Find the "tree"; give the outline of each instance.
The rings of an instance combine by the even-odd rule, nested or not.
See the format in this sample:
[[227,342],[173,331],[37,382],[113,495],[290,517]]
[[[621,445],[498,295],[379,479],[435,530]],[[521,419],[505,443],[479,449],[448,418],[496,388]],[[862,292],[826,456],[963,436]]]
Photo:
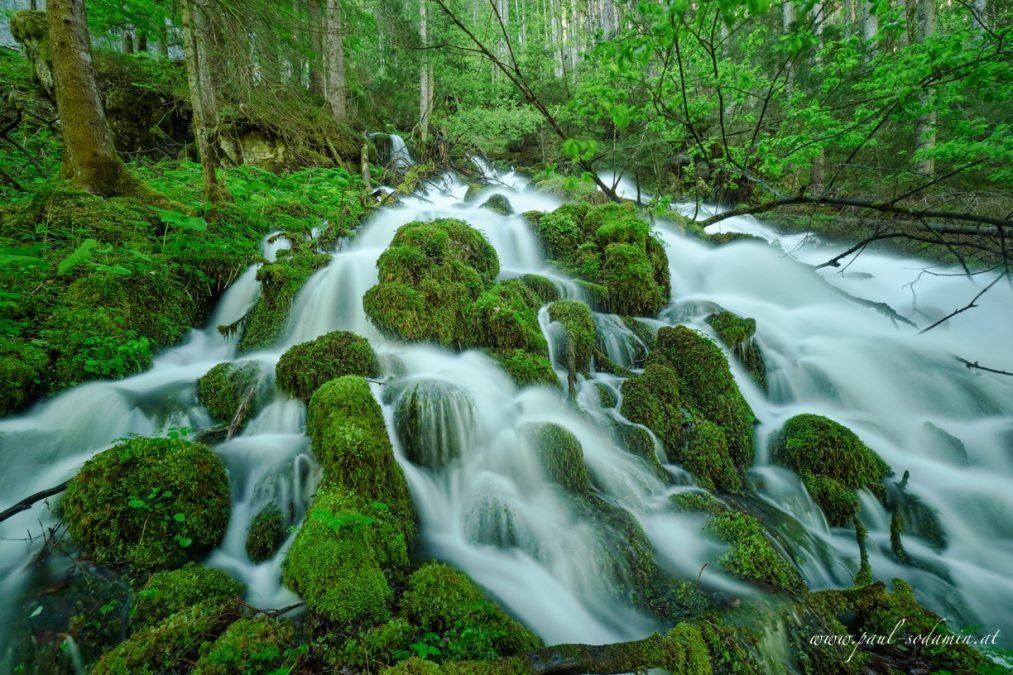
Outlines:
[[434,96],[434,85],[433,80],[434,74],[432,61],[427,51],[429,44],[429,31],[427,11],[428,0],[419,0],[419,8],[420,24],[419,35],[424,55],[420,67],[420,110],[418,126],[420,138],[423,144],[427,142],[430,120],[433,110]]
[[61,176],[73,186],[92,193],[108,196],[135,194],[142,190],[142,185],[129,172],[116,151],[96,84],[89,35],[85,19],[84,0],[48,0],[47,19],[57,106],[60,117],[64,149]]
[[346,95],[346,79],[344,55],[344,15],[342,0],[327,0],[327,27],[325,45],[327,82],[326,91],[326,98],[332,114],[337,121],[343,121],[347,120]]
[[207,0],[181,0],[181,13],[183,33],[183,41],[190,98],[193,110],[193,121],[194,135],[203,170],[205,191],[209,201],[218,202],[228,197],[225,189],[216,174],[220,163],[218,148],[218,111],[214,83],[212,78],[209,39],[207,28],[209,21]]

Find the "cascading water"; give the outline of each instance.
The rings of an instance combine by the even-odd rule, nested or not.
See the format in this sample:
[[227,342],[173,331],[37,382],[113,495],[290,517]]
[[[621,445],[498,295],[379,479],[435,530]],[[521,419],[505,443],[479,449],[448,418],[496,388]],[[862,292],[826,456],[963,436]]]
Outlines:
[[[922,324],[966,303],[976,287],[957,276],[928,276],[909,287],[923,263],[866,252],[842,275],[805,266],[827,256],[827,245],[799,235],[782,236],[753,219],[737,218],[720,226],[756,234],[777,246],[742,242],[714,249],[684,237],[664,221],[656,227],[668,250],[675,301],[648,325],[684,323],[711,333],[703,319],[716,305],[756,319],[771,386],[766,396],[733,358],[732,373],[757,416],[757,464],[749,471],[765,509],[775,513],[809,584],[814,588],[849,585],[857,565],[854,532],[829,527],[793,473],[769,463],[767,440],[791,416],[804,411],[826,415],[851,427],[899,473],[910,471],[908,489],[937,513],[946,537],[942,548],[910,535],[904,542],[916,565],[900,566],[889,554],[889,516],[871,495],[862,493],[862,513],[869,529],[871,562],[877,578],[909,578],[925,604],[957,624],[979,623],[1008,632],[1013,626],[1013,584],[1006,574],[1013,566],[1013,489],[1013,382],[962,368],[954,354],[1013,371],[1006,348],[1013,334],[1012,290],[999,285],[979,301],[980,307],[923,336],[843,297],[834,288],[885,302]],[[334,330],[351,330],[368,338],[385,366],[385,385],[373,384],[421,521],[420,544],[426,553],[460,567],[546,640],[600,643],[639,637],[659,627],[616,592],[628,571],[614,553],[625,545],[620,534],[592,518],[547,477],[533,441],[538,429],[554,424],[580,441],[591,482],[618,520],[634,518],[650,539],[662,569],[737,594],[756,592],[710,565],[725,548],[702,533],[703,516],[672,511],[667,497],[691,484],[690,475],[670,464],[661,476],[617,442],[618,406],[603,401],[603,392],[621,401],[621,378],[600,372],[577,380],[574,405],[567,399],[565,364],[554,358],[563,388],[517,388],[493,360],[476,350],[462,353],[386,340],[370,323],[362,308],[362,295],[377,282],[376,261],[401,225],[414,220],[459,217],[484,233],[499,254],[503,278],[536,272],[552,279],[565,297],[580,298],[580,288],[545,262],[540,245],[524,219],[474,207],[494,192],[507,196],[516,212],[552,210],[560,201],[530,189],[522,177],[479,165],[493,185],[469,205],[462,202],[468,187],[453,174],[371,217],[298,294],[280,345],[243,358],[262,365],[264,390],[272,391],[274,365],[288,347]],[[213,326],[237,320],[257,297],[252,269],[225,294],[208,330],[192,332],[186,343],[161,355],[151,371],[125,380],[81,385],[19,417],[0,422],[0,481],[5,495],[29,494],[67,479],[88,457],[126,434],[158,435],[171,427],[205,427],[210,421],[195,401],[194,382],[211,367],[236,355]],[[298,521],[320,477],[304,432],[305,405],[278,394],[238,436],[214,449],[230,469],[233,513],[224,542],[206,561],[247,581],[254,605],[289,605],[295,597],[281,585],[279,569],[292,536],[272,559],[255,565],[246,555],[243,538],[255,513],[272,502]],[[0,565],[4,598],[18,596],[33,546],[15,540],[37,524],[40,508],[0,523]],[[642,341],[617,317],[595,314],[602,350],[613,362],[636,369],[645,355]],[[555,345],[559,328],[542,311],[541,324],[550,345]]]

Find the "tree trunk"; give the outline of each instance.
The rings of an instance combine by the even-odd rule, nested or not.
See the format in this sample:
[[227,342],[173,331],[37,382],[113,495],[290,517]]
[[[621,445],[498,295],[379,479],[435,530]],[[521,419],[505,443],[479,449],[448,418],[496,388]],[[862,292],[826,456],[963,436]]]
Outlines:
[[974,16],[973,27],[984,32],[988,30],[988,22],[986,17],[988,8],[987,0],[974,0],[973,4]]
[[61,177],[77,188],[105,196],[135,194],[142,190],[142,186],[129,172],[116,152],[95,81],[90,41],[85,17],[83,0],[49,0],[47,18],[57,105],[61,123],[64,150]]
[[[423,144],[427,143],[430,120],[433,106],[433,68],[429,52],[424,49],[420,69],[420,114],[418,123],[420,139]],[[427,7],[428,0],[419,0],[420,32],[420,39],[423,47],[428,46],[429,38]]]
[[863,38],[868,42],[872,42],[876,38],[878,31],[878,18],[872,11],[872,4],[870,0],[863,0],[861,3],[861,14]]
[[334,118],[339,121],[345,121],[347,117],[346,102],[346,86],[343,41],[344,21],[342,0],[327,0],[326,63],[327,76],[326,99]]
[[122,49],[125,54],[134,54],[134,41],[133,34],[128,30],[123,33],[122,44]]
[[217,104],[209,64],[206,28],[207,22],[205,0],[181,0],[183,43],[190,96],[193,112],[194,135],[203,170],[206,196],[211,202],[218,202],[227,197],[224,187],[220,182],[216,172],[219,165]]
[[[919,100],[922,106],[928,110],[919,117],[916,128],[916,152],[930,151],[935,148],[936,138],[936,112],[932,107],[934,103],[932,93],[928,91],[920,95]],[[935,9],[934,0],[917,0],[915,11],[915,39],[920,42],[931,36],[935,29]],[[924,175],[930,175],[934,173],[934,160],[930,158],[923,158],[916,163],[915,170]]]
[[309,69],[310,91],[314,96],[324,97],[325,88],[323,62],[323,35],[325,28],[319,0],[308,0],[308,28],[310,43]]
[[148,36],[147,31],[143,30],[138,32],[136,48],[138,52],[148,52]]

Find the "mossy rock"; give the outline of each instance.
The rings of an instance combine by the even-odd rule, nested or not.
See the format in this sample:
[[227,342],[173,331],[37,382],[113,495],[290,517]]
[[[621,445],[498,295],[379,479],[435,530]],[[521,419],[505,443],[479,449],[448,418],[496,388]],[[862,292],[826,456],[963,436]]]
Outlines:
[[644,249],[636,244],[614,243],[605,248],[601,270],[601,282],[608,290],[607,308],[614,313],[637,316],[656,316],[668,302],[668,297],[664,292],[664,288],[657,283],[654,277],[655,268]]
[[409,577],[407,587],[401,597],[400,616],[423,630],[443,636],[451,653],[461,659],[488,659],[526,653],[542,646],[541,640],[486,597],[479,587],[464,574],[442,563],[432,562],[424,565]]
[[790,418],[774,440],[773,458],[796,472],[800,477],[813,498],[823,511],[831,525],[847,526],[858,510],[858,501],[854,490],[877,485],[892,472],[889,466],[847,427],[819,415],[803,414]]
[[753,433],[755,416],[736,385],[724,355],[717,345],[701,333],[682,326],[660,328],[654,355],[662,357],[673,367],[678,376],[680,393],[687,404],[708,419],[721,427],[727,439],[730,454],[737,469],[744,472],[754,462]]
[[507,373],[519,387],[538,385],[545,385],[556,388],[560,385],[559,379],[547,357],[540,354],[533,354],[520,349],[494,352],[492,356]]
[[575,378],[575,374],[589,375],[597,343],[597,333],[592,313],[589,307],[583,302],[571,300],[560,300],[549,305],[548,311],[550,320],[560,323],[564,327],[566,335],[564,346],[567,365],[571,378]]
[[632,422],[646,426],[655,434],[664,445],[666,453],[673,462],[679,454],[686,441],[691,415],[683,409],[682,397],[677,374],[673,368],[661,361],[648,363],[642,374],[626,379],[621,388],[622,398],[620,413]]
[[158,572],[152,575],[136,595],[130,613],[131,630],[135,631],[158,623],[172,615],[191,606],[204,601],[223,602],[230,599],[243,597],[245,586],[221,570],[195,565],[188,565],[177,570]]
[[224,465],[206,446],[181,440],[154,438],[135,438],[94,456],[70,482],[61,503],[71,536],[94,560],[109,563],[128,563],[139,568],[173,568],[201,556],[222,541],[230,514],[230,488]]
[[494,249],[481,233],[459,220],[440,219],[430,222],[413,222],[401,227],[395,235],[390,246],[378,259],[379,283],[367,291],[363,299],[364,309],[371,322],[382,332],[396,338],[411,341],[427,341],[449,346],[460,346],[468,342],[468,307],[494,280],[499,271],[499,262]]
[[502,215],[507,216],[514,214],[514,210],[509,200],[505,195],[499,194],[492,194],[480,207],[488,209]]
[[254,518],[247,534],[245,549],[250,560],[254,562],[262,562],[273,557],[285,539],[285,518],[281,510],[276,504],[272,503],[264,507]]
[[721,246],[737,242],[753,242],[765,244],[769,243],[761,237],[744,233],[732,232],[722,232],[724,233],[705,234],[704,239],[716,246]]
[[589,493],[591,489],[590,480],[584,460],[582,447],[579,441],[570,431],[556,424],[546,423],[533,425],[526,430],[544,470],[550,481],[571,493],[581,495]]
[[431,661],[425,660],[418,657],[412,657],[407,660],[385,668],[380,671],[381,675],[443,675],[446,671],[437,664]]
[[414,513],[404,474],[395,459],[380,406],[373,397],[368,384],[360,377],[346,376],[331,381],[319,388],[310,400],[307,418],[307,430],[315,454],[323,467],[325,484],[342,487],[350,493],[370,503],[383,503],[396,521],[400,530],[409,541],[414,538]]
[[763,390],[767,390],[766,369],[761,352],[754,340],[756,325],[755,319],[741,317],[731,312],[724,311],[708,315],[705,320],[715,331],[720,341],[725,345],[744,367],[752,380]]
[[712,515],[718,515],[726,511],[728,508],[717,499],[707,492],[697,491],[684,491],[671,496],[669,501],[679,509],[685,511],[697,511],[711,514]]
[[299,249],[288,255],[280,256],[276,262],[263,265],[257,272],[257,279],[261,285],[261,295],[243,322],[237,348],[238,354],[246,353],[271,346],[280,338],[286,325],[291,307],[297,293],[316,272],[327,266],[330,261],[330,255],[318,254],[311,250]]
[[0,336],[0,401],[0,418],[19,411],[39,396],[44,389],[43,377],[49,362],[49,357],[42,349],[29,343]]
[[296,660],[293,655],[287,654],[294,644],[294,629],[287,621],[264,616],[253,618],[242,618],[231,624],[199,658],[193,672],[203,675],[222,675],[276,673],[286,665],[291,666]]
[[154,675],[165,672],[175,664],[193,663],[199,658],[206,645],[212,642],[234,621],[242,615],[242,604],[238,599],[223,603],[215,600],[206,600],[190,606],[157,623],[136,632],[126,641],[104,654],[91,671],[92,675]]
[[614,390],[609,386],[599,382],[594,385],[599,399],[600,405],[604,408],[614,408],[618,403],[618,398]]
[[726,570],[744,579],[769,584],[778,588],[795,591],[803,590],[805,585],[799,573],[794,566],[778,553],[767,538],[762,524],[753,516],[735,511],[725,511],[716,516],[708,523],[707,530],[730,544],[730,549],[720,557],[719,562]]
[[379,367],[376,356],[366,339],[354,333],[343,331],[335,331],[292,347],[281,357],[276,367],[276,382],[281,389],[294,397],[308,400],[318,388],[329,380],[348,375],[356,375],[369,378],[379,376]]
[[341,488],[325,487],[317,493],[283,565],[283,577],[286,584],[301,595],[313,612],[339,625],[360,628],[383,622],[389,618],[389,606],[393,593],[388,574],[395,578],[408,566],[406,539],[385,504],[369,503]]
[[560,292],[556,285],[549,278],[536,274],[525,274],[519,278],[525,285],[537,295],[543,305],[560,299]]
[[475,444],[479,424],[477,408],[474,401],[466,390],[455,384],[436,380],[425,380],[412,385],[400,394],[395,405],[395,427],[403,449],[411,462],[432,469],[440,469],[458,458]]
[[717,425],[707,420],[697,418],[695,422],[688,446],[681,456],[682,465],[696,478],[698,485],[708,490],[719,490],[723,492],[734,493],[741,492],[742,481],[728,449],[728,443],[724,433]]
[[[260,371],[256,363],[237,364],[225,362],[215,366],[198,380],[198,400],[208,411],[217,423],[230,423],[250,389],[257,387]],[[247,417],[252,416],[253,410],[247,412]]]
[[547,354],[548,347],[538,322],[538,311],[542,303],[541,298],[522,281],[517,278],[498,283],[480,294],[468,309],[468,333],[462,342],[498,351],[519,349],[536,354]]

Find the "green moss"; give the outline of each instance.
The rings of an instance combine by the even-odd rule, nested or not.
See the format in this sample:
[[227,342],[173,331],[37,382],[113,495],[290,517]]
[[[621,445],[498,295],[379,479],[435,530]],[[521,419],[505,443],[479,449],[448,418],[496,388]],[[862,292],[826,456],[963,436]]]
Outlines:
[[263,265],[257,272],[257,279],[261,285],[261,295],[245,319],[237,348],[238,353],[245,353],[272,346],[280,337],[286,324],[291,307],[297,293],[314,274],[328,264],[330,256],[309,250],[298,250],[288,255],[280,256],[276,262]]
[[37,346],[23,341],[10,339],[0,336],[0,383],[0,417],[9,415],[20,410],[40,395],[43,388],[44,372],[49,363],[48,355]]
[[740,492],[742,488],[742,481],[730,455],[727,440],[723,431],[715,424],[704,419],[696,419],[689,446],[681,455],[681,461],[685,468],[693,474],[700,486],[708,490],[718,490],[731,493]]
[[198,380],[198,400],[209,412],[214,420],[221,423],[228,423],[232,420],[249,389],[256,387],[259,376],[259,366],[255,363],[248,363],[241,365],[227,362],[216,365]]
[[668,297],[654,279],[654,267],[643,247],[633,244],[615,243],[609,245],[604,252],[600,281],[608,288],[608,308],[614,313],[638,316],[656,316],[668,301]]
[[547,385],[553,387],[559,387],[559,379],[547,358],[540,354],[532,354],[520,349],[492,353],[492,355],[518,386],[522,387],[534,385]]
[[165,672],[169,664],[193,663],[200,655],[233,621],[242,615],[242,607],[239,601],[230,601],[223,604],[218,601],[206,600],[182,610],[156,624],[136,632],[130,639],[103,655],[91,672],[95,675],[154,675]]
[[478,416],[475,404],[468,392],[455,384],[437,380],[423,380],[412,385],[398,396],[395,408],[395,426],[405,454],[415,464],[429,468],[439,469],[460,457],[462,453],[474,446],[478,425]]
[[443,564],[434,562],[425,564],[409,577],[408,584],[401,598],[400,616],[425,631],[440,635],[446,644],[447,657],[462,659],[487,659],[525,653],[543,646],[539,638],[508,615],[494,603],[487,599],[483,593],[466,575]]
[[158,623],[176,613],[202,601],[223,602],[229,599],[241,597],[245,591],[244,585],[221,570],[195,565],[188,565],[177,570],[158,572],[152,575],[141,589],[136,593],[130,615],[131,628],[135,631]]
[[550,481],[575,494],[588,494],[591,488],[589,477],[584,461],[582,448],[578,439],[566,429],[556,424],[546,423],[533,426],[527,430],[543,468]]
[[724,355],[718,346],[701,334],[682,326],[671,328],[665,327],[658,331],[656,352],[670,363],[678,375],[679,390],[685,401],[707,419],[719,425],[725,434],[733,462],[739,471],[744,471],[752,465],[754,459],[753,440],[753,429],[755,418],[751,409],[737,388]]
[[604,408],[614,408],[618,403],[618,399],[614,390],[610,387],[602,383],[596,383],[595,386],[599,399],[600,404]]
[[525,285],[537,295],[543,305],[560,299],[560,294],[558,289],[554,283],[549,279],[543,276],[534,274],[526,274],[519,278]]
[[416,656],[392,666],[384,668],[380,671],[381,675],[440,675],[447,672],[435,663],[417,657]]
[[684,491],[671,496],[670,500],[675,506],[681,510],[690,511],[699,511],[716,515],[720,514],[727,510],[727,507],[709,493],[701,491]]
[[331,487],[318,491],[283,565],[283,577],[286,584],[301,595],[313,612],[339,625],[357,627],[374,625],[390,618],[388,606],[393,593],[385,571],[395,574],[407,566],[407,549],[404,536],[400,532],[385,505],[377,503],[370,504],[340,488]]
[[194,672],[203,675],[255,675],[263,673],[273,673],[287,665],[286,653],[294,642],[294,632],[289,622],[269,617],[242,618],[230,625],[200,658],[194,668]]
[[313,393],[327,381],[346,375],[356,375],[369,378],[379,375],[379,366],[375,355],[367,340],[354,333],[342,331],[334,331],[310,341],[293,346],[281,358],[276,367],[276,380],[279,387],[294,397],[309,400]]
[[281,510],[276,504],[272,503],[265,507],[254,517],[247,535],[245,549],[251,561],[260,562],[270,559],[277,551],[284,540],[285,534],[284,528],[285,520]]
[[849,524],[858,510],[858,500],[852,491],[877,484],[891,473],[889,466],[870,449],[848,428],[824,417],[810,414],[802,414],[789,419],[775,439],[773,457],[799,474],[813,498],[823,511],[831,525],[842,526]]
[[380,283],[367,291],[363,299],[366,314],[378,329],[393,337],[413,341],[430,341],[449,346],[459,346],[467,342],[468,332],[467,311],[470,304],[492,283],[499,271],[499,263],[495,251],[482,235],[461,220],[441,219],[430,222],[413,222],[401,227],[378,262]]
[[565,350],[570,377],[574,378],[576,373],[589,375],[597,341],[597,334],[591,310],[584,302],[570,300],[560,300],[549,305],[549,318],[553,321],[561,323],[566,331]]
[[200,556],[221,542],[229,519],[230,505],[230,488],[223,463],[205,446],[181,440],[136,438],[118,445],[93,457],[70,482],[61,503],[71,536],[94,560],[112,563],[128,563],[141,568],[173,567]]
[[360,632],[354,637],[345,641],[338,650],[329,650],[324,660],[336,668],[346,668],[364,672],[374,663],[392,663],[411,651],[411,645],[420,640],[419,628],[402,618],[394,618],[384,623]]
[[536,354],[546,354],[548,348],[538,322],[538,310],[542,303],[538,295],[521,280],[511,279],[496,284],[481,294],[468,308],[468,335],[461,338],[463,343],[490,348],[495,351],[519,349]]
[[673,460],[680,452],[685,443],[689,416],[682,408],[682,399],[676,371],[660,361],[653,363],[649,363],[642,374],[628,379],[622,385],[622,400],[620,411],[629,421],[649,427],[663,444],[667,453]]
[[505,195],[499,194],[492,194],[480,207],[488,209],[505,216],[512,215],[514,210],[510,203],[509,199]]
[[407,485],[402,471],[395,460],[380,406],[373,397],[368,385],[361,377],[346,376],[331,381],[319,388],[310,400],[307,419],[307,429],[314,452],[324,469],[325,484],[340,487],[366,501],[384,503],[397,523],[399,529],[409,542],[414,536],[414,514]]
[[759,348],[753,339],[756,329],[755,319],[741,317],[730,312],[722,311],[708,316],[705,320],[715,331],[719,339],[732,353],[740,362],[761,389],[766,390],[766,368]]
[[739,512],[729,511],[714,517],[707,526],[708,531],[726,541],[731,545],[729,550],[720,557],[719,562],[726,570],[746,580],[764,582],[779,588],[790,590],[800,590],[804,588],[804,582],[796,569],[778,553],[767,539],[762,525],[755,517]]

